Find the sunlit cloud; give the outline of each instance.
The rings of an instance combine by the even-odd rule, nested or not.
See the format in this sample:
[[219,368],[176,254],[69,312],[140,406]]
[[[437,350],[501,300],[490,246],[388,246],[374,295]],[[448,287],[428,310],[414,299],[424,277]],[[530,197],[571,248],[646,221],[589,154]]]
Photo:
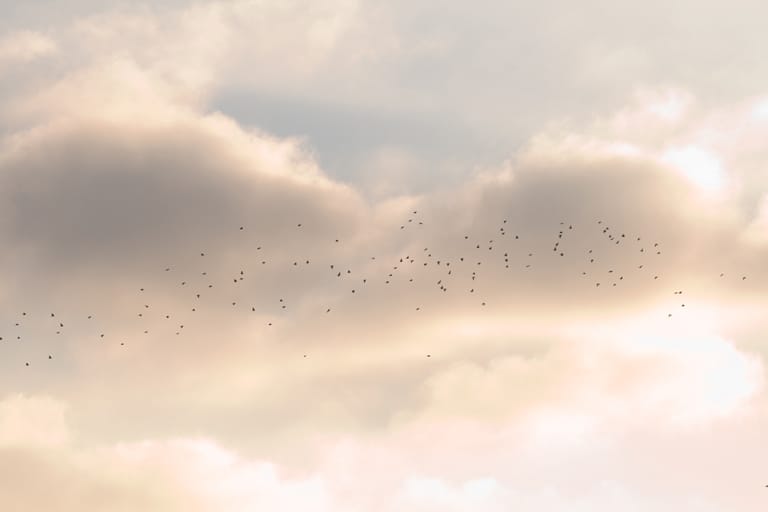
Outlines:
[[[271,510],[406,512],[451,511],[765,510],[761,474],[768,414],[765,384],[768,233],[764,92],[756,41],[742,39],[747,28],[703,38],[738,10],[696,6],[697,16],[680,16],[653,2],[627,11],[598,5],[517,8],[494,1],[477,8],[428,2],[419,8],[399,1],[384,4],[341,0],[328,3],[258,1],[44,6],[46,16],[19,5],[0,34],[0,74],[9,78],[0,93],[0,503],[10,510],[197,512]],[[745,21],[760,28],[758,12]]]
[[676,148],[668,150],[663,156],[663,160],[699,187],[708,192],[716,192],[722,189],[725,185],[725,175],[721,165],[717,158],[709,152],[703,149],[695,147],[688,147],[684,148]]
[[45,57],[56,53],[58,47],[55,41],[49,37],[41,33],[30,31],[19,31],[6,34],[0,38],[0,66],[16,63],[22,63]]

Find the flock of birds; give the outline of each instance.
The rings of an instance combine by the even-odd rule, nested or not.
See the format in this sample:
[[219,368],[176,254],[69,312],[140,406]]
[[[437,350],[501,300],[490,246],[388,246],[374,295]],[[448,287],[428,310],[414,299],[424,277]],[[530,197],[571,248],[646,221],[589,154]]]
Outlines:
[[[482,308],[488,304],[478,284],[481,270],[495,264],[505,269],[529,271],[544,251],[556,259],[565,257],[567,242],[576,230],[572,223],[560,222],[551,247],[545,250],[541,243],[527,242],[510,230],[507,218],[501,220],[493,229],[496,234],[490,239],[470,233],[452,242],[450,254],[437,255],[426,246],[414,253],[399,255],[383,264],[375,255],[368,258],[382,274],[364,276],[340,263],[321,262],[330,276],[349,286],[349,295],[359,296],[361,291],[374,285],[389,286],[404,273],[409,285],[419,284],[431,277],[437,278],[432,284],[439,293],[448,294],[450,288],[475,299],[475,306]],[[642,237],[614,230],[601,220],[596,220],[594,234],[602,237],[603,246],[629,246],[636,258],[633,271],[643,273],[644,279],[660,280],[660,276],[650,270],[658,267],[653,260],[662,256],[661,244],[656,241],[645,241]],[[170,265],[159,269],[168,276],[185,275],[171,281],[190,301],[186,313],[199,316],[204,299],[212,294],[212,289],[223,288],[224,282],[213,280],[213,270],[201,265],[195,272],[200,278],[196,279]],[[43,322],[43,330],[52,337],[62,335],[72,318],[63,318],[57,312],[20,311],[11,325],[0,325],[0,343],[12,340],[21,341],[26,340],[24,328],[34,321]],[[616,287],[626,282],[628,268],[599,268],[600,260],[597,247],[589,247],[580,253],[581,275],[593,288]],[[160,312],[150,299],[150,286],[140,286],[135,290],[137,308],[134,312],[136,320],[161,319],[174,326],[166,333],[181,336],[188,323],[176,323],[177,315],[170,312]],[[254,303],[245,303],[232,293],[228,304],[219,303],[217,307],[235,308],[253,314],[263,314],[264,300],[258,308]],[[275,311],[285,313],[289,305],[286,296],[275,296],[267,301],[274,301],[264,325],[270,328],[277,319]],[[242,268],[228,274],[228,285],[238,288],[253,272]],[[107,330],[96,330],[97,340],[116,341],[124,347],[130,340],[122,333],[114,336]],[[418,210],[413,210],[399,230],[403,231],[424,226],[424,221],[418,217]],[[279,262],[290,268],[315,266],[310,258]],[[98,323],[94,311],[80,315],[77,323]],[[251,257],[249,261],[268,268],[268,259]],[[332,304],[321,305],[323,314],[332,314],[334,309]],[[137,334],[149,335],[151,331],[148,321]],[[292,236],[299,237],[304,226],[298,223]],[[238,226],[239,236],[249,236],[245,226]],[[338,238],[328,242],[338,248],[343,245]],[[254,246],[256,255],[265,254],[261,246]],[[200,251],[199,260],[205,261],[207,252]],[[673,290],[673,296],[683,296],[683,290]],[[422,311],[423,304],[414,306],[416,312]],[[46,359],[53,360],[55,355],[49,352]],[[424,274],[425,269],[438,274]],[[151,284],[160,280],[156,275]],[[740,276],[740,280],[746,280],[748,276]],[[681,302],[679,307],[684,308],[686,303]],[[30,366],[30,361],[25,361],[25,366]]]

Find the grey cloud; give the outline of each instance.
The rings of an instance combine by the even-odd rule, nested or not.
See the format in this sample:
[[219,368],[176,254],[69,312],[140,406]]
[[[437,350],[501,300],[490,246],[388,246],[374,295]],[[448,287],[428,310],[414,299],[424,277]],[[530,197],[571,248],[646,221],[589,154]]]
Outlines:
[[[638,83],[670,80],[688,85],[705,100],[754,92],[759,68],[743,66],[756,55],[747,50],[725,64],[727,45],[744,45],[747,31],[710,52],[698,47],[702,36],[734,21],[718,9],[705,7],[700,17],[657,20],[658,6],[633,7],[632,17],[614,7],[545,5],[530,9],[487,3],[469,13],[451,6],[360,6],[337,34],[323,24],[334,18],[296,3],[280,11],[231,11],[254,15],[266,41],[292,41],[294,35],[316,34],[288,45],[253,43],[248,16],[230,28],[241,39],[197,63],[195,50],[189,68],[217,79],[184,82],[186,66],[145,48],[183,48],[190,33],[200,36],[209,17],[166,39],[151,30],[136,41],[107,25],[107,37],[64,64],[54,88],[41,79],[41,95],[13,89],[23,130],[10,121],[0,161],[0,297],[2,329],[0,387],[48,393],[73,403],[72,420],[84,440],[111,442],[207,433],[243,449],[306,471],[324,438],[391,435],[430,421],[497,421],[496,410],[526,414],[540,407],[587,414],[613,433],[632,435],[646,426],[617,420],[599,406],[606,397],[621,403],[625,391],[670,381],[632,373],[641,357],[624,354],[626,339],[645,326],[624,320],[661,306],[677,308],[668,329],[664,311],[647,322],[672,338],[663,368],[685,363],[688,338],[676,344],[675,319],[694,326],[722,315],[720,349],[765,358],[756,312],[765,306],[767,248],[743,237],[752,219],[739,200],[710,201],[656,160],[654,151],[607,155],[588,143],[566,152],[556,141],[516,151],[546,121],[567,115],[578,119],[619,101]],[[611,369],[586,390],[598,405],[556,400],[600,372],[567,373],[556,356],[575,339],[561,331],[586,325],[616,330],[604,340],[586,328],[579,336],[615,349],[621,357],[595,357],[594,364]],[[416,154],[412,168],[430,179],[388,172],[386,158],[376,169],[376,179],[403,176],[403,190],[420,190],[420,197],[371,197],[355,173],[380,150],[394,147]],[[40,475],[60,482],[65,471],[50,460],[10,448],[5,458],[22,467],[21,476]],[[676,372],[675,399],[700,398],[696,378],[742,368],[703,364],[701,373]],[[475,461],[472,471],[488,470],[481,459],[498,453],[484,435],[471,435],[463,455]],[[229,116],[280,135],[305,136],[309,147],[241,129],[222,115],[203,114],[221,107]],[[120,500],[98,483],[71,499]],[[439,474],[457,452],[448,450],[431,468]],[[570,128],[589,142],[593,127],[575,122]],[[338,183],[336,165],[346,166],[352,186]],[[127,67],[102,65],[116,54],[126,54]],[[730,83],[714,69],[741,69]],[[512,155],[508,166],[489,170],[487,164]],[[673,290],[685,289],[686,317]],[[186,96],[203,82],[200,104]],[[71,478],[91,482],[100,478],[87,471]],[[609,476],[624,460],[598,467]],[[680,47],[665,54],[673,37],[683,37]],[[606,140],[638,145],[611,132]],[[616,374],[626,386],[611,395]],[[455,479],[471,476],[457,463]],[[490,381],[489,403],[479,404]],[[608,240],[602,226],[624,241]],[[454,161],[450,180],[442,164]],[[543,366],[537,381],[524,378]],[[416,465],[428,473],[427,455]],[[672,8],[696,11],[685,2]],[[31,314],[15,327],[22,310]],[[108,15],[90,23],[111,23]]]
[[[7,325],[25,303],[38,315],[54,309],[68,323],[62,341],[72,346],[64,353],[51,338],[53,327],[34,317],[16,357],[6,360],[9,383],[18,378],[20,363],[34,357],[34,372],[50,351],[70,363],[38,379],[36,387],[68,375],[63,394],[88,398],[97,408],[80,407],[83,420],[107,409],[106,397],[123,396],[119,409],[149,410],[132,397],[140,388],[154,395],[153,429],[179,429],[190,423],[246,440],[247,432],[226,425],[259,421],[256,430],[268,433],[312,423],[327,428],[381,429],[406,411],[414,413],[427,405],[420,383],[455,358],[475,358],[481,365],[510,354],[542,353],[561,342],[552,334],[533,337],[508,326],[544,326],[554,313],[562,323],[641,309],[683,287],[694,304],[689,288],[710,282],[704,274],[727,263],[728,279],[703,294],[708,297],[761,290],[760,250],[739,245],[740,226],[689,215],[701,206],[691,186],[644,158],[597,156],[586,149],[571,165],[528,157],[512,163],[511,170],[492,172],[401,206],[400,211],[377,217],[378,204],[367,204],[351,190],[316,176],[314,185],[302,180],[311,161],[279,158],[260,167],[200,118],[170,125],[75,122],[33,137],[3,161],[4,239],[17,250],[5,254],[6,282]],[[421,333],[464,318],[503,321],[508,327],[500,339]],[[140,416],[125,417],[123,434],[144,432]],[[618,247],[600,231],[604,225],[629,237]],[[153,305],[147,320],[135,318],[146,300]],[[561,229],[564,257],[551,249]],[[735,272],[750,272],[749,284],[733,281]],[[212,397],[232,393],[232,403],[218,404]],[[243,284],[228,284],[242,269],[247,273]],[[609,286],[620,272],[627,277],[616,290]],[[82,317],[93,310],[98,330]],[[598,263],[589,265],[587,250],[594,249]],[[173,335],[179,322],[187,325],[182,337]],[[653,242],[659,241],[664,256],[653,253]],[[510,253],[510,269],[505,268],[503,252]],[[425,353],[432,353],[435,363],[427,367]],[[98,339],[99,331],[108,329],[106,342]],[[436,281],[442,280],[450,292],[441,292]],[[694,261],[688,247],[702,251]],[[202,288],[203,300],[193,297]]]

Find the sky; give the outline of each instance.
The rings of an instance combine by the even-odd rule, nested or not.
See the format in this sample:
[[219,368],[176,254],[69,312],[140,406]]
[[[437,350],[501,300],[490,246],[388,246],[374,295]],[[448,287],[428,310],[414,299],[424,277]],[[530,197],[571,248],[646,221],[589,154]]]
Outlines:
[[197,512],[303,511],[351,512],[764,511],[768,503],[768,398],[765,366],[768,361],[768,103],[764,1],[674,1],[402,2],[270,0],[124,2],[87,0],[0,2],[0,428],[0,502],[4,511]]

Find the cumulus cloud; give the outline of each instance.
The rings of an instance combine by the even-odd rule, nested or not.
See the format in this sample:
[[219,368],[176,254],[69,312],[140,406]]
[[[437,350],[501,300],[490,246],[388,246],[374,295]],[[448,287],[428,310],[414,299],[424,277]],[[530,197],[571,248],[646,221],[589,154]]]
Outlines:
[[[45,36],[16,33],[0,43],[0,63],[67,54],[55,76],[34,77],[38,87],[13,91],[2,104],[8,114],[0,147],[1,387],[34,395],[9,395],[0,402],[1,502],[28,509],[101,510],[416,510],[609,510],[635,502],[639,510],[759,510],[757,499],[736,480],[757,470],[751,450],[765,424],[763,313],[766,303],[765,177],[760,168],[766,126],[760,97],[713,108],[683,88],[642,88],[622,106],[591,120],[558,121],[535,132],[518,150],[508,145],[505,162],[479,163],[460,178],[426,180],[423,194],[402,194],[400,184],[434,160],[392,143],[369,153],[373,190],[336,179],[307,139],[274,136],[215,110],[216,95],[228,81],[273,89],[312,82],[315,89],[291,92],[322,99],[337,82],[328,69],[351,79],[333,93],[353,107],[395,95],[411,113],[423,98],[381,84],[362,94],[376,77],[358,77],[354,69],[398,70],[397,56],[423,64],[461,45],[437,23],[412,47],[398,12],[354,2],[303,10],[303,4],[235,3],[162,10],[135,10],[84,17],[45,44]],[[608,74],[622,63],[590,56],[592,75]],[[467,102],[455,106],[477,124],[489,113],[478,98],[476,118]],[[367,37],[375,13],[386,15],[383,29]],[[245,55],[254,56],[251,69],[240,69]],[[52,492],[32,494],[32,481]],[[449,85],[455,98],[467,84]],[[726,470],[722,457],[740,467]]]
[[[733,201],[716,205],[697,193],[696,187],[664,165],[662,154],[650,144],[625,135],[620,145],[600,122],[577,133],[541,135],[502,169],[491,169],[461,185],[429,195],[369,204],[351,188],[328,179],[300,144],[245,130],[221,114],[207,114],[179,104],[157,109],[114,95],[108,109],[64,112],[51,108],[52,122],[7,138],[3,156],[3,237],[14,250],[4,253],[6,267],[18,269],[8,278],[4,295],[8,305],[33,304],[66,317],[78,361],[96,375],[120,379],[116,389],[128,389],[136,363],[172,386],[162,395],[170,403],[185,395],[191,404],[234,393],[233,404],[281,386],[299,400],[311,401],[311,390],[326,388],[329,398],[305,409],[313,418],[325,414],[354,423],[393,417],[403,403],[418,408],[425,398],[412,386],[400,400],[369,385],[380,374],[415,384],[430,376],[423,363],[402,367],[403,361],[431,352],[438,361],[464,357],[471,346],[481,360],[492,361],[538,345],[525,339],[535,333],[542,348],[562,343],[562,333],[547,328],[548,307],[568,309],[558,315],[558,325],[587,323],[612,311],[617,320],[629,312],[668,306],[672,289],[714,283],[724,267],[729,277],[706,292],[712,301],[734,292],[742,272],[760,283],[759,247],[743,245],[739,236],[744,227]],[[206,322],[195,321],[189,309],[196,303],[180,282],[199,288],[244,270],[250,280],[222,291],[206,291]],[[281,339],[286,348],[268,349],[283,357],[310,352],[314,363],[286,380],[262,351]],[[143,338],[136,315],[145,302],[136,290],[149,282],[157,318],[144,324],[153,334]],[[127,342],[134,352],[114,353],[103,368],[105,353],[88,348],[99,332],[107,327],[110,343]],[[260,408],[273,417],[299,421],[293,407],[262,397]],[[363,401],[337,394],[347,378],[370,390]],[[630,237],[623,246],[611,248],[597,220]],[[416,286],[399,274],[387,285],[384,281],[405,255],[419,260],[402,264]],[[559,230],[566,226],[563,257],[550,250]],[[182,345],[159,342],[186,323]],[[101,319],[86,338],[81,337],[86,313]],[[398,229],[414,208],[425,224]],[[84,91],[100,89],[101,81],[79,80],[73,82]],[[354,270],[353,277],[337,279],[327,266]],[[450,294],[425,284],[443,279],[450,284]],[[708,256],[691,265],[688,252],[694,247]],[[289,299],[292,314],[283,316],[276,299]],[[183,310],[172,328],[161,314]],[[196,370],[201,357],[213,366],[204,377]],[[74,286],[83,298],[75,304],[65,301]],[[600,280],[606,288],[622,280],[620,287],[606,292],[593,287]],[[588,250],[600,252],[598,265],[589,264]],[[334,322],[324,311],[329,307],[346,320]],[[621,114],[624,131],[633,118],[625,111]],[[119,309],[103,310],[106,295]],[[260,313],[247,319],[248,306],[258,306]],[[451,278],[439,260],[454,264]],[[202,279],[201,271],[226,268]],[[496,239],[494,253],[488,252],[488,239]],[[656,256],[653,244],[659,242],[664,254]],[[141,111],[141,125],[128,105]],[[170,369],[178,378],[169,380],[163,374]],[[733,248],[727,255],[718,249],[727,244]],[[143,384],[152,388],[158,381],[148,378]],[[139,76],[154,76],[134,67]],[[228,300],[242,304],[233,311]]]
[[46,35],[37,32],[29,31],[19,31],[6,34],[0,39],[0,72],[6,66],[16,63],[23,63],[48,56],[57,52],[57,45],[55,41]]
[[66,409],[65,404],[49,397],[41,396],[28,397],[20,394],[4,397],[0,404],[0,445],[7,447],[24,446],[28,445],[45,448],[62,444],[68,441],[68,430],[65,417]]
[[[203,512],[218,510],[302,510],[307,509],[350,511],[439,510],[468,511],[487,506],[489,510],[558,510],[567,505],[579,510],[612,510],[617,506],[654,507],[659,510],[721,510],[724,505],[740,505],[742,510],[760,510],[746,505],[755,495],[733,478],[734,469],[720,463],[721,458],[755,453],[753,443],[760,439],[759,425],[765,419],[751,418],[759,424],[747,429],[731,421],[705,433],[689,432],[686,438],[635,435],[633,443],[606,432],[569,439],[562,430],[569,427],[565,417],[541,423],[533,430],[509,424],[489,429],[481,424],[421,423],[373,437],[328,440],[321,456],[307,468],[298,472],[229,449],[209,438],[193,437],[82,445],[66,420],[62,422],[60,412],[69,408],[59,401],[37,396],[4,397],[0,405],[0,424],[18,420],[29,422],[48,416],[57,420],[56,429],[75,439],[57,442],[55,451],[45,442],[2,444],[0,495],[8,506],[37,510],[55,507],[60,510],[193,510]],[[695,453],[701,442],[723,440],[738,435],[726,446],[711,442],[709,457]],[[648,449],[665,450],[665,462],[647,458]],[[16,441],[37,440],[37,433],[17,436]],[[699,459],[697,467],[681,472],[691,458]],[[717,489],[701,486],[701,481],[717,481]]]
[[[2,434],[0,471],[3,475],[0,494],[5,505],[14,509],[39,510],[54,508],[61,510],[102,510],[119,511],[140,508],[144,510],[191,510],[200,511],[269,509],[299,510],[311,507],[327,510],[327,497],[322,481],[317,478],[287,479],[278,474],[276,468],[270,463],[245,460],[207,439],[182,439],[121,443],[83,449],[65,439],[69,434],[69,427],[60,414],[65,405],[49,398],[14,396],[0,400],[0,430]],[[55,441],[55,450],[51,450],[50,442]]]

